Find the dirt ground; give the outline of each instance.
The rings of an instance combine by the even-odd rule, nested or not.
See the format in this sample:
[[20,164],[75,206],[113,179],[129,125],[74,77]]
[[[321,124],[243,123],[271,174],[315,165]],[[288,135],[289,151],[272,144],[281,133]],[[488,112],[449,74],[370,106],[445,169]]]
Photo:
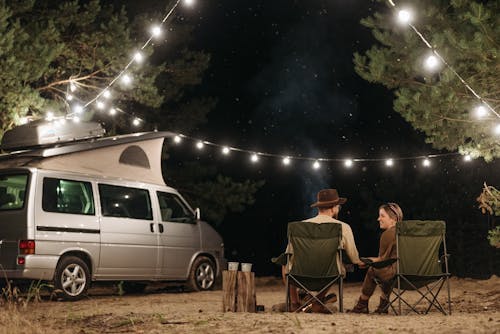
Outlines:
[[[429,315],[412,314],[403,316],[383,315],[359,315],[346,313],[326,314],[301,313],[297,314],[271,312],[272,305],[284,301],[284,287],[278,278],[256,278],[257,303],[265,306],[265,311],[257,313],[222,313],[222,290],[198,293],[188,293],[169,291],[151,286],[144,294],[118,296],[112,288],[94,288],[87,299],[76,302],[46,301],[31,303],[25,306],[2,305],[0,309],[0,333],[137,333],[332,333],[500,333],[500,278],[495,276],[487,280],[451,279],[452,303],[452,316],[445,316],[434,309]],[[360,283],[344,285],[344,304],[346,309],[351,308],[359,295]],[[378,302],[378,294],[370,302],[370,309],[374,310]]]

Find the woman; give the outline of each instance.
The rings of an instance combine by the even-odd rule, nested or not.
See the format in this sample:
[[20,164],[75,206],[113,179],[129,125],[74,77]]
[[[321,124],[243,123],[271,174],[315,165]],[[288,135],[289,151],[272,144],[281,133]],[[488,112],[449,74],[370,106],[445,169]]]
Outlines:
[[[401,209],[397,203],[387,203],[379,207],[379,214],[378,221],[383,232],[380,238],[379,254],[378,257],[367,258],[374,262],[378,262],[392,259],[396,259],[397,255],[396,244],[396,231],[395,227],[397,222],[401,222],[403,218],[403,214]],[[387,282],[395,276],[396,270],[396,264],[395,262],[390,265],[379,269],[370,266],[367,271],[362,287],[361,295],[356,305],[348,312],[359,313],[369,313],[368,306],[369,298],[373,295],[376,285],[374,278],[378,278],[381,282]],[[374,313],[388,313],[388,301],[391,290],[390,284],[382,283],[381,287],[383,292],[380,298],[380,303]],[[366,267],[366,264],[359,267]]]

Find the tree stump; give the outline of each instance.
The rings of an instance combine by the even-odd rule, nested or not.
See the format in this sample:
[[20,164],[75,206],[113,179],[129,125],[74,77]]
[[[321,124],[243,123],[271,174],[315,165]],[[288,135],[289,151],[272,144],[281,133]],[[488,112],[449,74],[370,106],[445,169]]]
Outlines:
[[256,310],[255,280],[254,277],[255,277],[253,272],[238,272],[237,283],[237,312],[255,312]]
[[256,312],[255,276],[253,272],[223,271],[223,312]]
[[228,271],[224,270],[222,274],[223,282],[223,312],[236,312],[236,300],[237,286],[236,288],[237,282],[237,271]]

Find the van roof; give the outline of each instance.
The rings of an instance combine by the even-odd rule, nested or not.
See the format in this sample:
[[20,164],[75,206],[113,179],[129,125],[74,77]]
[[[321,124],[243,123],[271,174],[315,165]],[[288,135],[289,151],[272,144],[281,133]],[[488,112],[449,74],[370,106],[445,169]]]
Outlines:
[[32,167],[82,173],[103,176],[118,177],[130,180],[146,182],[165,185],[161,171],[161,152],[164,139],[174,137],[175,133],[167,132],[145,132],[124,135],[90,139],[77,142],[62,143],[4,154],[0,155],[0,168]]

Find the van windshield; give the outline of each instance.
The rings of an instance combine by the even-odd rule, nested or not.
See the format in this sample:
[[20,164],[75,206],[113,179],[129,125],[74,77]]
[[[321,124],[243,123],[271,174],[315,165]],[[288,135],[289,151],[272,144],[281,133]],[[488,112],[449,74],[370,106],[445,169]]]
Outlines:
[[20,173],[16,174],[4,174],[0,175],[0,211],[22,209],[24,206],[26,192],[28,180],[28,174],[24,173]]

